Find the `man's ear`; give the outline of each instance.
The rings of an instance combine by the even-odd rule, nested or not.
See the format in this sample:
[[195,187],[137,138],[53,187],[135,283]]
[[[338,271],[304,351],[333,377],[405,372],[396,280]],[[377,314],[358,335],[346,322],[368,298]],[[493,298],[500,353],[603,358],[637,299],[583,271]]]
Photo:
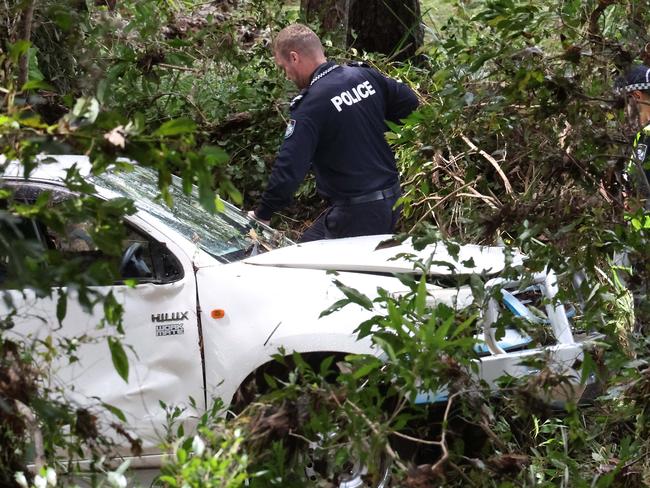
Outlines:
[[641,91],[637,90],[633,90],[635,91],[630,92],[630,96],[636,100],[634,101],[637,101],[641,99],[643,95]]
[[300,56],[298,52],[294,51],[290,51],[289,54],[289,60],[293,63],[298,63],[300,60]]

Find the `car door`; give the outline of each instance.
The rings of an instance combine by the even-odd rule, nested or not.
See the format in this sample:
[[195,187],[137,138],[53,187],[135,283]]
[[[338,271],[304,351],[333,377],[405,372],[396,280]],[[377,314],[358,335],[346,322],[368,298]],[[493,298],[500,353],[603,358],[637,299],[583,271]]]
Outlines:
[[[144,454],[155,454],[165,431],[166,412],[160,404],[188,406],[191,396],[201,408],[204,404],[203,374],[197,321],[196,284],[191,261],[178,246],[154,225],[136,214],[128,218],[121,266],[122,278],[111,284],[90,287],[90,291],[98,297],[112,296],[114,302],[123,308],[121,335],[118,328],[107,322],[103,299],[89,307],[80,303],[78,290],[54,287],[51,296],[44,297],[29,289],[4,289],[5,297],[11,297],[12,306],[5,300],[0,306],[4,315],[15,309],[12,333],[35,344],[42,351],[49,349],[59,353],[51,362],[51,387],[86,407],[102,402],[117,407],[126,415],[127,425],[143,440]],[[99,252],[84,230],[84,223],[66,226],[65,231],[55,231],[32,219],[24,219],[17,223],[20,231],[13,237],[30,240],[48,249],[56,249],[67,259],[83,259],[90,266],[99,259],[108,259]],[[21,190],[32,198],[45,191],[51,192],[53,201],[74,197],[61,188],[43,184],[21,184]],[[129,360],[128,384],[113,367],[112,353],[119,353],[119,346],[109,347],[118,338]],[[105,411],[99,418],[105,432],[125,446],[123,454],[128,455],[128,442],[108,426],[118,419]],[[56,319],[60,293],[67,294],[65,317],[60,325]],[[187,408],[178,420],[191,422],[196,413]]]

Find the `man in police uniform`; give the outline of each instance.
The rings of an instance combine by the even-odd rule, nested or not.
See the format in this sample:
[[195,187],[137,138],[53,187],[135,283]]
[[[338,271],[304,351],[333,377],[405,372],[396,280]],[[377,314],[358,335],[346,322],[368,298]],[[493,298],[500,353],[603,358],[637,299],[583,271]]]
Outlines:
[[638,65],[631,68],[624,77],[618,80],[617,91],[625,96],[626,111],[630,121],[638,125],[640,129],[634,139],[631,156],[623,175],[626,193],[631,192],[645,201],[645,208],[650,209],[650,119],[650,67],[643,65]]
[[256,210],[249,212],[250,216],[266,223],[270,221],[272,215],[290,203],[295,192],[311,167],[315,173],[317,190],[331,204],[301,237],[300,242],[322,239],[391,233],[401,212],[394,207],[400,195],[400,186],[394,155],[383,134],[388,130],[385,121],[399,122],[419,106],[417,97],[408,86],[386,77],[370,67],[360,65],[341,66],[327,60],[320,40],[312,30],[302,24],[293,24],[282,30],[274,41],[275,62],[302,92],[292,100],[290,118],[281,147],[266,189]]
[[[623,77],[617,80],[616,92],[625,96],[625,104],[626,114],[630,122],[638,126],[639,130],[634,139],[631,154],[623,173],[624,198],[627,209],[634,213],[642,208],[647,216],[650,209],[650,66],[638,65],[632,67]],[[647,307],[648,265],[647,255],[638,254],[633,258],[626,252],[619,252],[614,255],[613,263],[618,269],[618,277],[623,286],[627,287],[635,282],[634,305],[636,309]]]

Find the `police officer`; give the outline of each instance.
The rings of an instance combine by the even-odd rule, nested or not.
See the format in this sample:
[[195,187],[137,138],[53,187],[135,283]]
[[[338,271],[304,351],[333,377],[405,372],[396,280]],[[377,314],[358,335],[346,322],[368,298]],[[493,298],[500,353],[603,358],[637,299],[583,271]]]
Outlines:
[[295,192],[311,167],[315,174],[317,191],[330,202],[330,207],[322,213],[299,240],[303,242],[321,239],[391,233],[401,212],[393,207],[400,195],[400,187],[394,155],[384,136],[387,130],[386,119],[397,123],[418,107],[417,96],[408,86],[386,77],[375,70],[362,64],[342,66],[326,60],[320,39],[312,30],[302,24],[293,24],[282,30],[273,43],[275,62],[302,92],[292,100],[289,120],[282,144],[265,191],[257,208],[248,214],[268,224],[272,215],[290,203]]
[[629,119],[640,128],[634,139],[631,156],[623,175],[626,191],[635,193],[644,200],[646,209],[650,209],[650,152],[649,148],[650,144],[650,67],[643,65],[638,65],[631,68],[617,83],[617,91],[625,96],[626,110]]

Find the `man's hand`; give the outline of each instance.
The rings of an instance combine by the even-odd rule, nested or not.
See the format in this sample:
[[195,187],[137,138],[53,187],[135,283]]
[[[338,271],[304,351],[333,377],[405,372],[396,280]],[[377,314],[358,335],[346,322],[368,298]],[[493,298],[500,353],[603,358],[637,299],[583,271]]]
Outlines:
[[263,220],[257,217],[254,210],[251,210],[247,212],[248,217],[249,217],[258,221],[268,226],[269,224],[270,226],[270,220]]

